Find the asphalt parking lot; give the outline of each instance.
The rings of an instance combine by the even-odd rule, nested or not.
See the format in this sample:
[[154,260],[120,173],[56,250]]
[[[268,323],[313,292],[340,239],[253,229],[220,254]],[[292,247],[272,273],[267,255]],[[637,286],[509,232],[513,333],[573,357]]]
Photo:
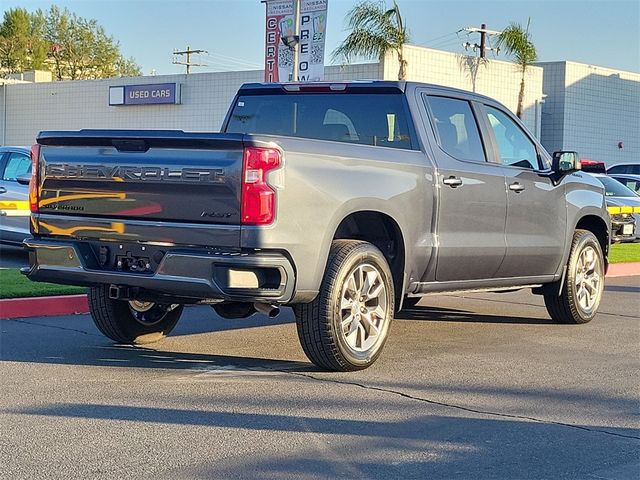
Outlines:
[[239,321],[220,320],[209,307],[190,307],[171,337],[149,348],[115,346],[99,334],[87,316],[0,321],[0,478],[388,478],[453,479],[518,478],[637,479],[640,475],[640,403],[639,399],[640,277],[610,279],[599,316],[583,327],[551,324],[539,298],[527,292],[429,297],[396,320],[383,356],[374,367],[359,373],[335,374],[316,371],[306,360],[298,344],[290,310],[274,320],[261,316]]

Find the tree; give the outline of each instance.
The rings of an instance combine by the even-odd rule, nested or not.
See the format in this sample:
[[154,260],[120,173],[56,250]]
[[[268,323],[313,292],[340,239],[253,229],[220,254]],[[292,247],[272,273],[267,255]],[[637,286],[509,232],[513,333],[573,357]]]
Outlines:
[[387,10],[384,2],[365,1],[355,6],[349,13],[349,27],[352,31],[343,42],[334,50],[333,55],[334,60],[341,58],[348,62],[355,56],[383,59],[387,52],[392,51],[396,52],[399,62],[398,80],[405,80],[407,63],[403,55],[403,45],[409,41],[409,36],[398,6],[394,0],[392,8]]
[[51,70],[55,80],[107,78],[117,76],[132,76],[141,75],[140,68],[132,58],[126,58],[121,54],[119,45],[96,21],[79,17],[66,9],[62,10],[53,5],[46,13],[40,10],[30,14],[26,9],[18,8],[7,10],[0,26],[0,73],[5,74],[17,73],[35,69]]
[[528,67],[537,60],[537,52],[535,47],[531,40],[529,30],[530,18],[525,29],[519,23],[512,23],[499,35],[498,39],[497,46],[504,48],[508,55],[513,56],[521,71],[521,81],[516,115],[522,119],[525,88],[525,75]]
[[70,79],[86,79],[107,78],[117,76],[134,76],[142,74],[140,69],[133,59],[125,59],[119,51],[119,44],[111,37],[107,35],[103,28],[94,20],[90,20],[79,17],[66,9],[62,11],[57,6],[52,6],[46,15],[46,29],[45,38],[51,46],[50,55],[54,74],[57,80]]
[[3,20],[0,26],[0,70],[6,74],[22,72],[28,70],[42,68],[45,62],[47,54],[46,42],[42,39],[42,18],[31,14],[23,8],[14,8],[4,12]]

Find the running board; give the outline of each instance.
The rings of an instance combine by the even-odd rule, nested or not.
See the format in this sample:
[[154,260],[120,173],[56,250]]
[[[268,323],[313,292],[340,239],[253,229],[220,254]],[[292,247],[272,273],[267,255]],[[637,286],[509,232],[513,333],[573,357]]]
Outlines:
[[484,288],[464,289],[460,289],[426,292],[409,295],[409,297],[415,297],[439,295],[466,293],[503,293],[512,292],[527,288],[537,288],[542,286],[544,284],[525,284],[527,285],[522,285],[507,287],[490,287]]

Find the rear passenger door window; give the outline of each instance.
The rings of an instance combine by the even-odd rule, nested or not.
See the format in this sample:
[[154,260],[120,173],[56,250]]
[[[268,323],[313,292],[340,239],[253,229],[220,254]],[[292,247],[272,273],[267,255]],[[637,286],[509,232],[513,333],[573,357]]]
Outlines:
[[513,166],[528,169],[539,170],[539,162],[537,152],[535,145],[518,125],[505,113],[491,106],[485,106],[487,117],[492,128],[499,151],[499,159],[501,164],[508,166]]
[[438,139],[439,146],[449,155],[460,160],[485,162],[486,158],[476,119],[472,110],[470,103],[464,100],[438,96],[427,96],[426,99],[433,118]]

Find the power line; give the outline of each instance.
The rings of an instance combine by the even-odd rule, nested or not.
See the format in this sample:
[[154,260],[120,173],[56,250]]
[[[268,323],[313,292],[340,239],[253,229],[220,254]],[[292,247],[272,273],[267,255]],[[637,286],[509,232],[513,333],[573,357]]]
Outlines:
[[[186,65],[186,74],[191,74],[191,66],[202,66],[204,65],[193,63],[191,61],[191,54],[209,53],[205,50],[196,49],[192,51],[188,45],[187,50],[181,51],[174,50],[173,54],[174,56],[173,64],[182,65]],[[186,62],[177,61],[175,58],[176,55],[186,55]]]
[[460,32],[459,31],[457,32],[451,32],[447,34],[434,38],[431,39],[424,42],[423,41],[423,45],[427,45],[433,43],[438,43],[443,39],[456,35]]
[[[210,67],[216,71],[223,72],[236,72],[243,69],[235,65],[226,65],[218,63],[214,63],[204,60],[203,59],[202,64],[203,67]],[[244,68],[249,71],[246,67]]]
[[241,63],[253,66],[258,66],[262,67],[262,65],[253,62],[242,60],[216,52],[209,52],[204,56],[213,57],[219,57],[219,58],[228,60],[235,63]]
[[216,68],[222,68],[232,70],[257,70],[262,68],[254,65],[240,64],[234,64],[230,62],[225,60],[221,60],[211,57],[206,57],[197,60],[205,66],[212,66]]
[[226,64],[237,65],[253,68],[262,68],[262,66],[254,63],[233,59],[233,58],[220,55],[212,54],[208,54],[202,56],[205,60],[198,60],[201,61],[206,61],[207,58],[212,61]]

